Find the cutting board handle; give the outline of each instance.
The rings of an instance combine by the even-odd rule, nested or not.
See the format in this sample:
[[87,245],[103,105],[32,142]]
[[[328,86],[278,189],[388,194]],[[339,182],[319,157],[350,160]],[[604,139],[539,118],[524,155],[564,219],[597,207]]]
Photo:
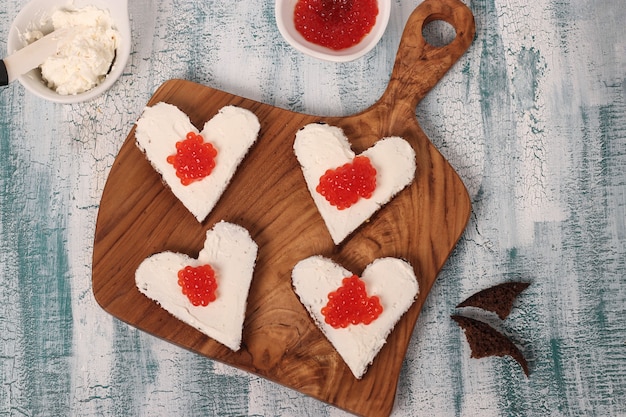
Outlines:
[[[415,109],[421,100],[465,52],[472,42],[475,34],[475,25],[473,15],[467,6],[458,0],[426,0],[418,6],[410,16],[403,32],[389,84],[379,102],[385,104],[388,109],[394,108],[396,115],[399,110],[407,112],[406,116],[415,117]],[[423,35],[423,29],[428,23],[439,20],[449,23],[455,29],[456,35],[453,41],[444,46],[434,46],[428,43]]]

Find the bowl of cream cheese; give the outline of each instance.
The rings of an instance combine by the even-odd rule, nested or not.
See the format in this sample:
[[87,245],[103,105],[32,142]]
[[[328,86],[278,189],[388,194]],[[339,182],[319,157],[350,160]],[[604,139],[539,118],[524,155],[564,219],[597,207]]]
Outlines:
[[304,54],[323,60],[335,62],[345,62],[355,60],[372,50],[383,36],[389,21],[391,9],[391,0],[275,0],[275,17],[277,26],[284,39],[293,47]]
[[11,54],[48,33],[61,28],[75,27],[74,35],[59,45],[56,54],[48,59],[39,67],[19,77],[18,81],[30,92],[47,100],[60,103],[73,103],[91,100],[108,90],[117,80],[123,72],[130,55],[131,39],[127,0],[32,0],[23,7],[14,20],[10,30],[7,42],[7,52]]

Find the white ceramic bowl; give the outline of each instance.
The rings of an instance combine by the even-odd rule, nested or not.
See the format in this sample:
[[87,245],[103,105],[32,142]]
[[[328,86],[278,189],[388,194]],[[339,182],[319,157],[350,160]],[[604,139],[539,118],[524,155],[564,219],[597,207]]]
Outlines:
[[374,48],[385,32],[389,20],[391,5],[389,0],[378,0],[378,6],[379,12],[374,26],[370,32],[361,42],[354,46],[338,51],[315,44],[308,41],[296,30],[294,23],[294,11],[297,0],[275,0],[275,16],[277,25],[280,32],[286,41],[296,49],[310,56],[324,60],[338,62],[345,62],[354,60],[362,56]]
[[56,8],[72,5],[78,8],[89,6],[93,6],[103,10],[109,10],[116,29],[120,32],[121,39],[120,44],[116,52],[116,57],[110,72],[102,83],[85,92],[74,95],[62,95],[49,88],[42,79],[40,69],[35,69],[19,77],[18,81],[30,92],[46,100],[61,103],[75,103],[90,100],[102,94],[114,84],[123,72],[129,57],[131,48],[131,36],[127,0],[30,0],[17,15],[10,29],[7,42],[7,52],[10,54],[24,47],[23,33],[34,30],[41,30],[44,34],[50,32],[53,28],[38,26],[39,22],[45,22]]

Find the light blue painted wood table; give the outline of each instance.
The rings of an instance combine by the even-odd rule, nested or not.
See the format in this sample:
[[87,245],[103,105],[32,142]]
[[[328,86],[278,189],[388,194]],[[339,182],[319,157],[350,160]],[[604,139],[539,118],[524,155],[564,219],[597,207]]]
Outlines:
[[[623,0],[466,0],[477,20],[476,42],[416,110],[423,130],[459,173],[471,194],[473,209],[468,228],[436,282],[416,326],[401,375],[393,416],[626,416],[626,39],[626,8]],[[104,184],[118,150],[152,93],[166,79],[183,78],[287,109],[323,115],[349,115],[372,105],[386,86],[404,22],[419,2],[393,0],[390,24],[381,42],[365,57],[346,64],[327,63],[303,56],[283,42],[274,23],[273,2],[216,1],[136,0],[130,2],[133,52],[122,77],[107,94],[87,103],[60,105],[42,101],[15,84],[0,90],[0,416],[340,416],[346,413],[273,383],[214,362],[137,331],[108,315],[96,304],[91,289],[91,260],[96,216]],[[514,361],[504,358],[472,359],[464,335],[450,317],[461,300],[490,285],[520,279],[533,283],[520,295],[509,318],[494,325],[514,341],[528,359],[531,373],[527,379]],[[0,48],[4,51],[9,27],[25,0],[5,0],[0,11]]]

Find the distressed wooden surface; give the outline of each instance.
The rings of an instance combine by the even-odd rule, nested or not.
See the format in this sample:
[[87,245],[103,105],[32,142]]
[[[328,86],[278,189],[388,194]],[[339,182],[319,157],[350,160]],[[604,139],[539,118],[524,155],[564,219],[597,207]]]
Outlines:
[[[584,0],[467,0],[478,26],[475,42],[460,61],[417,107],[418,120],[428,137],[457,170],[471,194],[473,211],[468,228],[435,284],[415,328],[402,371],[393,416],[585,415],[622,416],[626,414],[626,53],[623,0],[591,2]],[[393,1],[390,25],[380,44],[364,58],[343,65],[317,61],[292,50],[280,37],[273,20],[273,3],[200,1],[131,1],[133,53],[123,76],[107,94],[91,102],[65,106],[42,102],[15,83],[0,92],[0,415],[231,416],[342,416],[343,412],[278,385],[219,364],[142,333],[112,318],[97,305],[91,291],[91,258],[96,215],[105,180],[122,142],[154,90],[166,79],[183,78],[289,110],[324,115],[353,114],[374,104],[386,86],[404,22],[420,1]],[[466,339],[450,317],[459,301],[489,285],[517,279],[533,282],[520,296],[506,321],[486,318],[516,342],[530,362],[530,379],[510,359],[471,359]],[[6,50],[6,32],[24,1],[6,0],[0,12],[1,49]]]

